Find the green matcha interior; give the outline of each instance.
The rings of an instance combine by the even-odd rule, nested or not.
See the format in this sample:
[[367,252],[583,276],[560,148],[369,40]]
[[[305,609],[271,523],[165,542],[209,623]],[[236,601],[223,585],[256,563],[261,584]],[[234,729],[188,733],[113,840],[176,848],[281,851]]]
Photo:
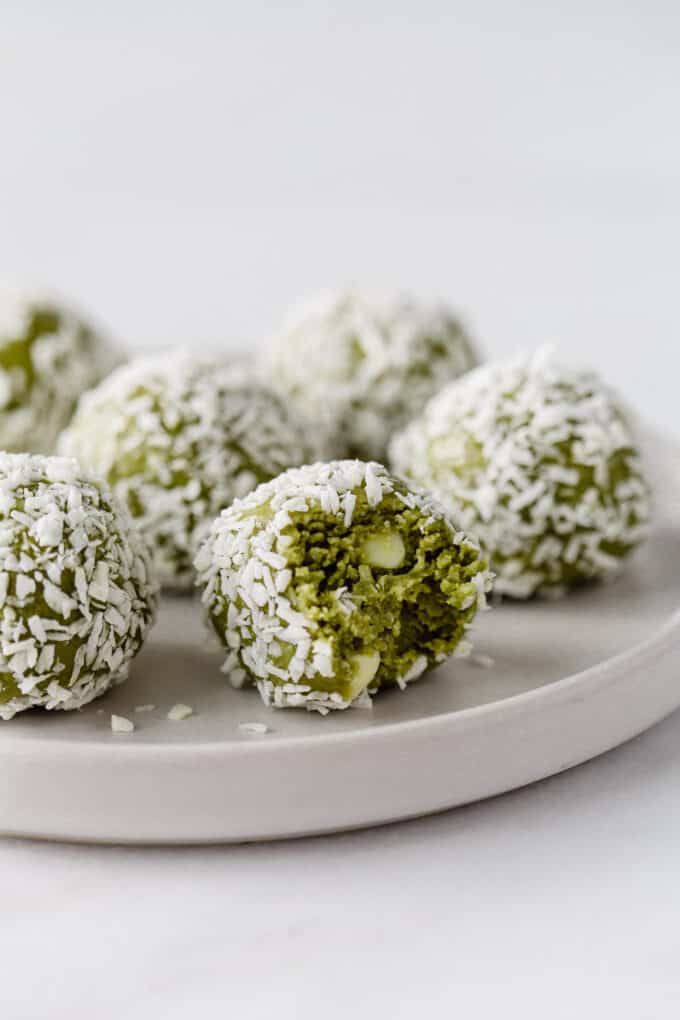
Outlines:
[[[451,533],[444,520],[427,519],[421,510],[408,508],[396,494],[386,495],[378,508],[370,507],[362,490],[356,490],[357,500],[351,525],[347,528],[342,517],[316,509],[291,515],[295,522],[284,531],[292,540],[285,553],[293,578],[285,593],[294,608],[316,624],[314,637],[326,640],[331,648],[333,677],[314,676],[313,689],[338,693],[347,700],[403,678],[416,661],[425,657],[428,663],[453,652],[476,608],[476,588],[472,580],[484,565],[476,548],[468,544],[454,545]],[[294,654],[294,646],[279,642],[281,650],[275,664],[285,670]],[[218,632],[224,621],[215,620]]]

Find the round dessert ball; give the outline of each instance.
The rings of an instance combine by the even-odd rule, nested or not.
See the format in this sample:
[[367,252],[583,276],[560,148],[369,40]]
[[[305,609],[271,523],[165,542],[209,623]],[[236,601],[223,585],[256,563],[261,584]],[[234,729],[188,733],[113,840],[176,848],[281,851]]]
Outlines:
[[611,573],[646,538],[650,513],[648,489],[637,450],[628,425],[612,394],[593,373],[562,368],[548,350],[535,355],[484,366],[446,388],[430,402],[423,413],[391,445],[391,462],[397,471],[432,490],[448,507],[455,508],[464,526],[475,530],[497,576],[494,590],[512,597],[527,598],[538,592],[560,595],[568,585]]
[[2,287],[0,291],[0,448],[10,451],[44,453],[53,453],[59,433],[69,421],[78,398],[85,390],[99,382],[121,359],[110,344],[88,323],[59,300],[48,295]]
[[103,476],[131,513],[151,548],[155,572],[163,586],[178,589],[192,588],[194,577],[192,562],[200,536],[221,509],[286,468],[311,458],[303,427],[278,396],[258,382],[248,378],[242,368],[196,360],[184,351],[138,359],[115,371],[101,386],[83,396],[70,427],[61,438],[60,449]]
[[148,552],[126,512],[116,503],[107,486],[83,472],[73,459],[35,455],[0,453],[0,719],[7,720],[31,706],[65,710],[78,709],[127,676],[130,662],[140,648],[154,617],[157,590],[151,578]]
[[223,669],[236,687],[248,680],[256,685],[265,703],[277,707],[301,707],[323,713],[370,701],[370,696],[387,684],[404,687],[455,650],[490,588],[491,578],[476,542],[461,532],[447,513],[424,493],[411,490],[379,464],[348,460],[314,464],[290,470],[221,512],[195,562],[209,620],[228,653]]
[[328,455],[384,460],[389,437],[419,412],[430,397],[446,383],[471,369],[478,361],[474,346],[458,319],[445,306],[421,304],[405,296],[373,300],[359,293],[352,292],[321,298],[296,310],[275,340],[262,363],[262,372],[311,419],[324,428]]

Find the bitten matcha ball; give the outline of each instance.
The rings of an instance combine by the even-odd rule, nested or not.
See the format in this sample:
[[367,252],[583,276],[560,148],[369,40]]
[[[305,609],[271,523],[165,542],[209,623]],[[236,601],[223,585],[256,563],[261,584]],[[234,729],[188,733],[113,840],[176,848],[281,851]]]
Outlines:
[[127,676],[130,662],[140,648],[153,618],[156,598],[147,550],[126,512],[115,502],[107,486],[82,472],[74,460],[33,455],[0,453],[0,719],[6,720],[30,707],[69,710],[81,707]]
[[548,350],[531,356],[485,366],[443,390],[391,445],[391,461],[395,469],[433,491],[448,507],[455,508],[464,526],[475,530],[497,576],[495,591],[524,599],[538,592],[557,594],[576,582],[609,574],[646,538],[650,512],[648,487],[630,429],[610,392],[593,373],[562,368]]
[[303,427],[278,397],[258,382],[249,379],[242,368],[200,361],[183,352],[139,359],[114,372],[101,386],[83,396],[71,425],[62,438],[59,448],[104,477],[131,513],[151,548],[155,572],[164,587],[180,589],[192,587],[194,579],[192,563],[199,537],[223,507],[286,468],[310,459]]
[[122,360],[113,347],[88,323],[56,299],[48,295],[0,287],[0,449],[21,452],[50,453],[54,450],[59,433],[67,425],[77,400],[84,391],[97,383]]
[[478,361],[472,342],[457,318],[445,307],[427,305],[403,296],[376,300],[350,292],[323,298],[298,308],[275,340],[262,363],[262,373],[299,407],[300,411],[323,427],[327,440],[327,454],[333,456],[353,456],[384,461],[389,437],[419,412],[430,397],[446,383],[471,369]]
[[379,464],[348,460],[310,465],[286,472],[222,512],[196,559],[208,620],[229,652],[223,668],[235,686],[254,682],[266,704],[278,707],[302,707],[324,713],[359,703],[370,704],[370,696],[388,684],[404,687],[455,650],[479,607],[483,606],[492,580],[475,541],[459,530],[451,518],[423,492],[411,490]]

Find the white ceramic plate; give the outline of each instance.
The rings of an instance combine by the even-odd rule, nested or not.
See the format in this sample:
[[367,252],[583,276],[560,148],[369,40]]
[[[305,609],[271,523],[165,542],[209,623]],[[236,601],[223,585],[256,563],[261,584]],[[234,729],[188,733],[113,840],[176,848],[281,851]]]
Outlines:
[[[136,663],[130,681],[78,713],[28,713],[0,726],[0,831],[6,834],[93,841],[179,843],[268,839],[358,827],[425,814],[510,790],[581,763],[640,733],[680,705],[680,499],[680,448],[658,437],[648,441],[648,455],[657,493],[657,519],[653,540],[612,584],[585,588],[558,602],[508,603],[483,616],[475,632],[476,651],[495,660],[487,669],[461,659],[447,664],[402,693],[396,690],[378,696],[372,710],[352,710],[327,716],[265,709],[254,690],[233,691],[219,672],[220,654],[207,648],[199,606],[193,599],[166,600],[154,633]],[[137,729],[129,736],[113,735],[110,725],[111,712],[133,718]],[[167,710],[178,701],[193,706],[196,715],[179,723],[167,720]],[[271,730],[263,736],[238,729],[244,722],[264,722]],[[155,710],[136,714],[134,707],[152,702]]]

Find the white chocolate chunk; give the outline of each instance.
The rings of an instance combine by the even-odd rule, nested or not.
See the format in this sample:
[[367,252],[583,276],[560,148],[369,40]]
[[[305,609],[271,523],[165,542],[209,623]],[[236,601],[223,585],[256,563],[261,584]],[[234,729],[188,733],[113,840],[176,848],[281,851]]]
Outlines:
[[370,651],[353,655],[350,660],[353,670],[353,674],[350,685],[350,698],[352,699],[356,697],[369,686],[376,674],[380,664],[381,658],[380,653],[376,651]]
[[382,569],[394,569],[400,566],[404,561],[406,551],[403,540],[398,532],[386,531],[370,536],[364,543],[362,550],[363,555],[370,565]]

